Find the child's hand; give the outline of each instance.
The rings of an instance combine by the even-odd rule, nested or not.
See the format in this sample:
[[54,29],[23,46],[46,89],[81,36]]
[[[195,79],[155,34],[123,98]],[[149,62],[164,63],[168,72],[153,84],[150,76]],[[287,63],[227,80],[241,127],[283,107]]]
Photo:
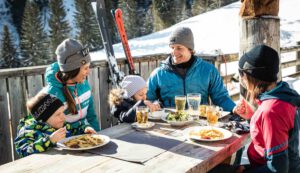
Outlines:
[[157,111],[162,109],[161,108],[159,104],[160,103],[151,103],[150,101],[146,100],[144,100],[145,105],[149,108],[151,112]]
[[233,113],[237,114],[243,118],[246,119],[250,119],[252,116],[254,112],[251,107],[250,104],[249,106],[245,99],[241,99],[241,100],[236,106],[233,110]]
[[84,131],[84,133],[89,134],[96,134],[96,131],[91,127],[86,127]]
[[66,130],[63,126],[63,128],[61,128],[55,131],[51,134],[49,138],[51,139],[49,140],[53,143],[56,143],[61,140],[65,138],[66,136]]

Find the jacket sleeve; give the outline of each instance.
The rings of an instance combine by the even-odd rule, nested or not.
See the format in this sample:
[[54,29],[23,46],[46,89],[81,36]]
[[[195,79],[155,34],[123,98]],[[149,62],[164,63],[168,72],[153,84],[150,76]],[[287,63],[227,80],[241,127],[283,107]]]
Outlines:
[[154,70],[156,71],[153,71],[148,80],[148,85],[147,96],[147,100],[152,101],[154,101],[158,99],[156,93],[159,88],[157,79],[157,71],[159,69]]
[[[15,145],[16,151],[20,157],[24,157],[29,155],[31,154],[44,152],[50,148],[56,146],[50,140],[49,136],[41,133],[37,135],[30,132],[25,132],[27,131],[23,128],[22,127],[14,141]],[[37,137],[38,135],[38,139]]]
[[288,173],[289,167],[288,169],[289,161],[288,154],[287,150],[285,150],[279,153],[273,154],[272,154],[266,157],[267,161],[267,164],[263,166],[252,169],[252,172],[255,173]]
[[138,105],[144,105],[144,104],[141,100],[134,105],[133,106],[126,102],[121,103],[123,104],[117,105],[112,107],[111,112],[112,113],[114,117],[118,118],[118,119],[121,123],[125,122],[127,123],[131,123],[135,122],[136,116],[136,112],[135,110]]
[[91,126],[92,127],[97,131],[100,131],[99,123],[97,117],[96,113],[94,109],[94,103],[93,98],[91,95],[89,102],[89,104],[87,112],[87,118],[88,122]]
[[230,97],[227,90],[224,86],[223,81],[219,73],[215,67],[213,67],[213,69],[210,75],[211,75],[210,78],[209,89],[208,93],[211,98],[213,103],[220,106],[225,110],[223,111],[232,111],[235,106],[235,104]]
[[82,120],[71,123],[65,123],[65,125],[67,132],[67,137],[77,135],[84,134],[84,132],[85,128],[90,127],[92,126],[90,124],[85,121],[87,120],[81,119]]

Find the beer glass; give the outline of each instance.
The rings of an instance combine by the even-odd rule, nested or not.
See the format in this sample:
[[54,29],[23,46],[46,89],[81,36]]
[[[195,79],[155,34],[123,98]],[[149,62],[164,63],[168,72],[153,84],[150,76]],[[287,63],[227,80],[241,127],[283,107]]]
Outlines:
[[175,101],[176,111],[178,112],[183,111],[185,110],[186,100],[186,96],[182,95],[179,95],[175,96]]
[[149,122],[148,121],[148,117],[149,109],[147,106],[137,106],[136,109],[136,120],[138,124],[145,123]]

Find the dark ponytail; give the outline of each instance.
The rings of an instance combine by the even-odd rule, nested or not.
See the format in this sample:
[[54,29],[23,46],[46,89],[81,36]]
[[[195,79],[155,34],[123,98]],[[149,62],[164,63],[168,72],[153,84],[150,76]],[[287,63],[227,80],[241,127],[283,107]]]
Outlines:
[[76,103],[72,95],[68,89],[67,84],[66,82],[70,79],[72,79],[76,77],[79,73],[80,72],[80,68],[67,72],[63,72],[59,71],[58,74],[59,79],[62,81],[63,85],[63,92],[67,103],[68,109],[69,112],[73,114],[77,114]]

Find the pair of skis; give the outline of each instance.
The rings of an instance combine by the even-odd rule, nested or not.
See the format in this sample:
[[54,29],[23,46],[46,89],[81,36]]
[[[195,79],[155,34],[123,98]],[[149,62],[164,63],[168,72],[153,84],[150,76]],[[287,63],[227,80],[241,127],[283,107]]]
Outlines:
[[[123,72],[119,70],[112,45],[111,37],[109,33],[106,13],[105,6],[105,1],[103,0],[97,0],[96,6],[97,12],[97,18],[103,42],[104,47],[106,52],[110,74],[110,80],[112,83],[114,87],[120,87],[120,83],[124,77],[125,76]],[[122,12],[119,8],[113,12],[114,19],[117,26],[118,30],[122,43],[125,53],[128,64],[129,70],[129,74],[136,74],[134,66],[133,59],[131,55],[125,30],[122,17]]]

